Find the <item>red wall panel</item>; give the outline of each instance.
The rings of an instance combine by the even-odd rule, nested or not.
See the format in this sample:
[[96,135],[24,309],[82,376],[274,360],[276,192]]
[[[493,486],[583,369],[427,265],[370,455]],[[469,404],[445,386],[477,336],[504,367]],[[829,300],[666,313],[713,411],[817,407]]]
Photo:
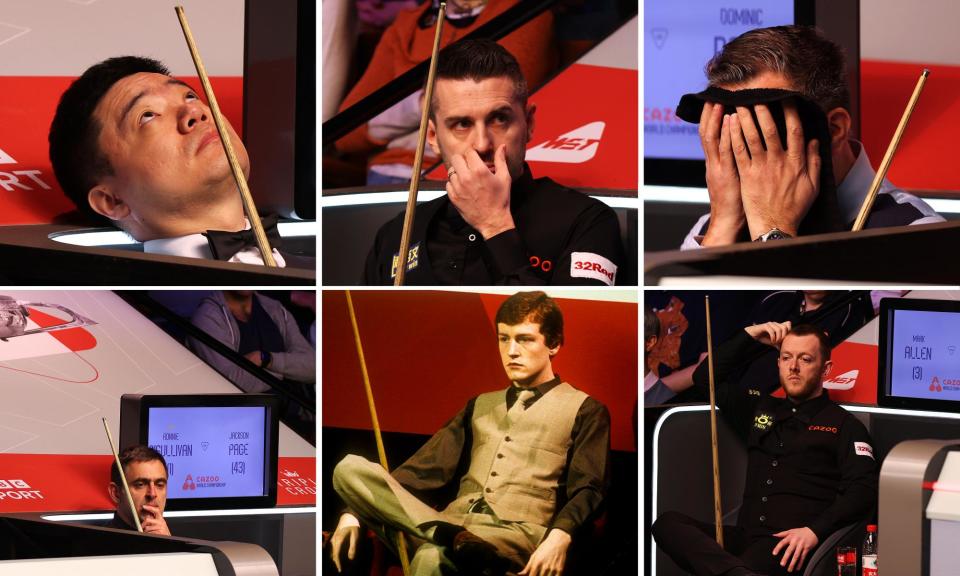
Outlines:
[[[432,434],[462,408],[472,396],[510,385],[500,363],[493,322],[496,309],[506,296],[455,292],[411,291],[353,291],[353,296],[366,361],[376,400],[381,428],[386,431]],[[637,304],[556,298],[564,313],[566,343],[554,360],[554,369],[566,380],[603,402],[611,411],[613,449],[634,450],[632,416],[637,397]],[[371,428],[356,351],[343,292],[323,292],[322,425],[362,429]]]
[[861,133],[864,144],[874,167],[878,167],[902,115],[923,68],[928,67],[931,72],[887,175],[889,180],[902,188],[917,189],[960,190],[960,173],[956,169],[956,126],[960,125],[960,100],[956,96],[960,89],[960,66],[955,66],[863,60],[861,64]]

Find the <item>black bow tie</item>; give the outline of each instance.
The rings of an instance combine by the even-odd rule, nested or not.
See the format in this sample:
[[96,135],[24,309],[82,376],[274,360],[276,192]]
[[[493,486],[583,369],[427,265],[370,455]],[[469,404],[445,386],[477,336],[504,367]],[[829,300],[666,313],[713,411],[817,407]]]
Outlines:
[[[205,233],[213,257],[218,260],[227,261],[240,251],[249,247],[258,248],[253,229],[236,232],[209,230]],[[282,241],[277,229],[277,223],[278,217],[274,214],[261,219],[268,240],[272,248],[279,248]]]

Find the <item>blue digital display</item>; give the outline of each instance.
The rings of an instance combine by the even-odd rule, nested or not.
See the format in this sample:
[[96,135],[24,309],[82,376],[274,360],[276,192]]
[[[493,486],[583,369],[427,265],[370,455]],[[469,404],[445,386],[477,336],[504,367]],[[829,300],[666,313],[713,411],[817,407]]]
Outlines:
[[148,411],[148,445],[161,453],[167,462],[169,473],[167,499],[186,498],[209,498],[262,496],[267,494],[265,477],[267,408],[262,407],[150,407]]
[[665,0],[647,0],[644,4],[644,152],[646,158],[702,160],[703,155],[698,136],[698,126],[679,119],[673,114],[682,94],[702,91],[707,85],[704,69],[708,61],[723,48],[726,42],[751,29],[795,23],[794,0],[751,0],[736,2],[718,2],[714,0],[687,0],[680,2]]
[[892,342],[887,351],[892,396],[938,400],[960,400],[960,313],[939,311],[895,310],[893,314]]

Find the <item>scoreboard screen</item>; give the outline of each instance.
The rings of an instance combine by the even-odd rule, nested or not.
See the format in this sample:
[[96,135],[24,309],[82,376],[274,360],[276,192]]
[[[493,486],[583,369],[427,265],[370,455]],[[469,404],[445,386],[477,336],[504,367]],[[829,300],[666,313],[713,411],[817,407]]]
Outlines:
[[183,510],[272,507],[276,505],[278,468],[279,404],[276,397],[268,394],[226,394],[158,395],[124,394],[121,399],[120,450],[133,445],[146,445],[156,450],[164,457],[168,467],[167,510]]
[[265,484],[265,456],[267,409],[263,407],[155,407],[148,410],[147,444],[162,454],[168,465],[168,498],[260,496],[267,494],[268,488]]
[[910,408],[957,410],[960,406],[960,302],[944,300],[898,299],[885,299],[881,301],[878,400],[878,404]]
[[713,56],[721,51],[726,43],[750,29],[795,23],[794,0],[744,0],[738,3],[719,3],[714,0],[689,0],[680,3],[661,0],[644,2],[644,158],[703,160],[697,125],[688,123],[675,117],[675,108],[684,94],[699,92],[708,87],[703,68]]

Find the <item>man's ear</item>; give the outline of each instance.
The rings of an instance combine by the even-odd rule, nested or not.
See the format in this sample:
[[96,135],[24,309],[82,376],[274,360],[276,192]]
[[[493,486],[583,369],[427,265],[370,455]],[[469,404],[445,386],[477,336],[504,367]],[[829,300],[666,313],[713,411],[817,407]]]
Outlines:
[[99,214],[106,217],[111,220],[119,221],[127,217],[130,213],[130,207],[116,193],[113,188],[106,184],[99,184],[91,188],[88,194],[88,202],[91,208]]
[[559,351],[561,347],[561,344],[557,344],[557,345],[553,347],[548,349],[548,352],[550,356],[551,357],[555,356]]
[[832,361],[828,360],[824,365],[821,376],[821,380],[826,380],[832,369]]
[[656,346],[659,341],[659,336],[651,336],[645,340],[645,352],[650,352]]
[[535,114],[537,107],[535,103],[528,103],[526,110],[527,134],[526,134],[528,143],[532,139],[535,125]]
[[838,107],[831,110],[827,113],[827,118],[831,136],[831,147],[836,147],[840,145],[845,145],[849,137],[852,124],[852,119],[848,110]]
[[119,504],[120,495],[121,493],[116,484],[111,481],[107,486],[108,494],[111,500],[115,505]]
[[426,137],[427,142],[436,156],[441,156],[441,154],[437,138],[437,133],[434,118],[429,118],[428,123]]

